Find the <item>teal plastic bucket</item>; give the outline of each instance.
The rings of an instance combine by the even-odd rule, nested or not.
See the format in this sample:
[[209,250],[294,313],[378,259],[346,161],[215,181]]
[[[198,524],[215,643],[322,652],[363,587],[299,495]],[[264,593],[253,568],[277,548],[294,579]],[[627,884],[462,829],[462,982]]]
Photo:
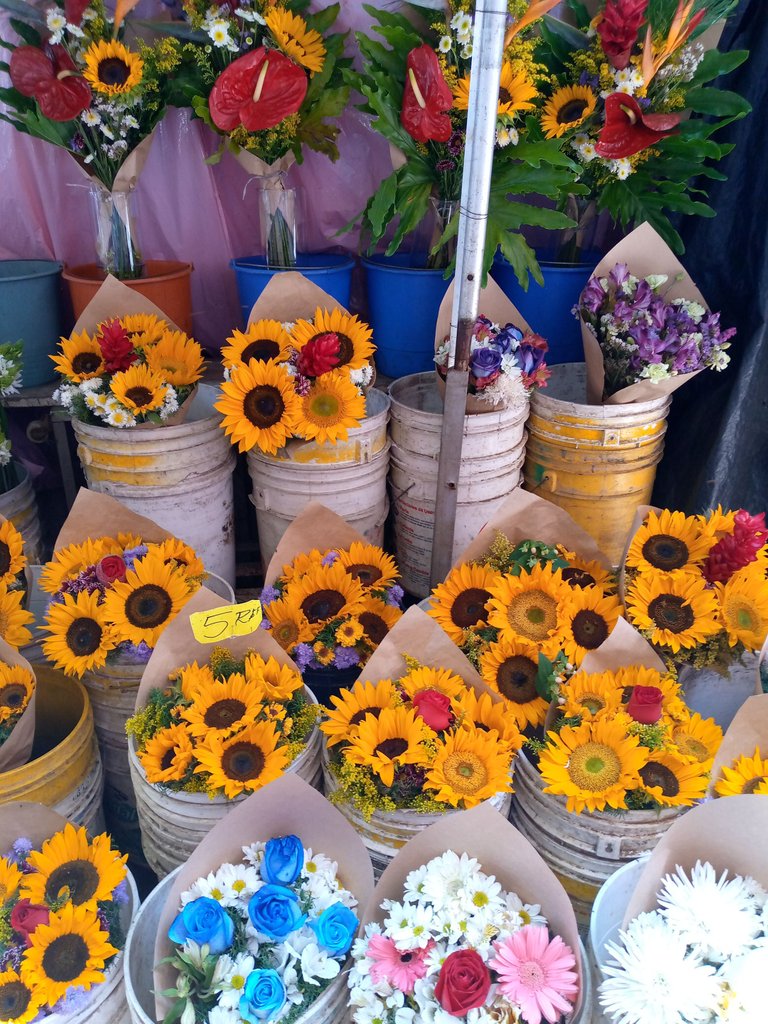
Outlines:
[[[298,253],[296,266],[289,268],[300,273],[326,292],[345,308],[349,309],[352,273],[355,263],[352,257],[335,254],[312,254]],[[274,275],[283,272],[280,268],[268,267],[264,256],[234,258],[229,265],[235,272],[243,323],[247,324],[250,310]]]
[[370,324],[373,330],[373,340],[377,347],[375,359],[378,372],[392,378],[397,378],[434,369],[434,335],[439,307],[450,284],[444,277],[444,270],[425,269],[426,255],[397,254],[391,257],[379,256],[362,259],[365,270]]
[[42,260],[0,260],[0,343],[21,341],[23,345],[23,371],[22,382],[24,387],[38,386],[53,380],[57,373],[49,356],[55,354],[62,331],[60,302],[61,294],[60,276],[63,266],[56,261]]

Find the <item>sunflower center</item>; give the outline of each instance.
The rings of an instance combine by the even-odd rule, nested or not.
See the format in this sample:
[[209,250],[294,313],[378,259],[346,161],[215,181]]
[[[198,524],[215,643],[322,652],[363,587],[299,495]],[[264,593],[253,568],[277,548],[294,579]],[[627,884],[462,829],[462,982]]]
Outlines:
[[582,119],[587,108],[588,104],[583,98],[573,98],[565,103],[558,109],[556,117],[558,124],[568,124]]
[[683,567],[687,564],[689,557],[689,550],[686,544],[678,538],[665,534],[656,534],[648,539],[643,545],[642,552],[643,557],[654,567],[664,571],[669,571]]
[[225,750],[221,762],[222,770],[229,778],[242,782],[258,778],[261,774],[265,766],[266,760],[262,750],[254,744],[246,741],[241,741],[234,744]]
[[99,63],[97,74],[99,81],[108,86],[120,86],[124,85],[130,76],[131,70],[129,66],[122,60],[116,57],[112,57],[101,60]]
[[491,595],[487,590],[480,588],[468,588],[457,596],[451,608],[451,618],[455,625],[463,629],[473,627],[477,622],[486,620],[485,604],[489,600]]
[[725,610],[730,623],[743,630],[756,631],[758,627],[758,620],[754,610],[749,604],[740,602]]
[[582,696],[579,700],[579,704],[587,710],[593,715],[604,709],[606,705],[603,698],[596,694],[588,694]]
[[148,388],[143,386],[137,385],[126,390],[125,395],[136,407],[140,408],[149,405],[153,399],[153,392]]
[[478,792],[488,781],[488,771],[486,766],[479,757],[467,751],[451,753],[446,759],[443,766],[443,773],[445,778],[454,790],[464,795],[472,795]]
[[0,576],[5,575],[9,571],[11,563],[11,556],[9,546],[4,542],[0,541]]
[[273,627],[272,634],[276,641],[285,649],[294,645],[298,640],[299,632],[297,624],[288,620]]
[[131,624],[139,628],[155,628],[167,620],[172,610],[172,599],[164,588],[155,584],[145,584],[131,593],[125,601],[125,614]]
[[512,102],[513,98],[511,93],[504,86],[500,86],[499,91],[499,102],[503,104]]
[[175,747],[171,747],[164,753],[160,763],[161,770],[166,771],[172,767],[177,751]]
[[665,594],[660,595],[649,602],[648,609],[649,614],[659,629],[664,629],[676,634],[681,633],[688,629],[694,624],[695,616],[691,607],[686,603],[684,598],[671,594]]
[[345,596],[338,591],[331,589],[321,589],[307,596],[301,603],[301,608],[309,622],[315,623],[333,618],[339,613],[346,603]]
[[521,984],[526,987],[537,991],[544,987],[546,979],[545,973],[541,965],[535,961],[527,961],[519,965],[518,972]]
[[89,861],[82,859],[76,859],[65,862],[53,870],[47,880],[45,890],[46,902],[53,903],[64,895],[75,905],[79,905],[91,900],[97,890],[99,882],[99,873],[96,867]]
[[406,740],[400,737],[385,739],[375,747],[374,751],[391,760],[399,756],[406,751],[408,744]]
[[603,617],[595,611],[590,609],[583,609],[578,611],[572,620],[571,625],[574,638],[579,646],[590,650],[599,647],[609,635],[608,625]]
[[318,419],[323,420],[334,419],[339,416],[340,408],[340,403],[337,396],[328,392],[322,392],[315,395],[310,399],[309,406],[309,412]]
[[242,718],[246,711],[246,706],[243,701],[232,698],[226,698],[213,703],[206,711],[204,717],[205,724],[211,728],[219,729],[228,727]]
[[551,632],[557,625],[557,602],[550,596],[541,591],[535,590],[524,592],[514,597],[510,603],[507,614],[509,623],[517,633],[533,641],[541,641],[547,638]]
[[87,943],[80,935],[69,933],[55,938],[48,946],[42,958],[42,966],[45,975],[53,981],[63,983],[71,982],[85,970],[89,957],[89,951]]
[[73,620],[67,630],[66,637],[66,644],[75,656],[87,656],[93,654],[100,646],[103,634],[102,627],[93,618],[82,617]]
[[21,980],[13,980],[0,985],[0,1019],[13,1021],[22,1017],[28,1008],[31,998],[31,991]]
[[673,735],[673,741],[685,754],[694,758],[697,762],[702,763],[710,759],[710,754],[706,745],[693,737],[682,733]]
[[259,385],[251,390],[243,399],[243,412],[247,419],[255,426],[262,429],[270,427],[279,422],[285,410],[285,404],[278,388],[270,385]]
[[573,588],[583,588],[594,585],[596,582],[594,577],[585,570],[577,567],[568,567],[562,570],[562,579],[566,582]]
[[571,754],[567,768],[571,780],[582,789],[592,792],[601,792],[616,784],[621,776],[621,761],[615,750],[605,744],[591,741],[576,749]]
[[645,786],[649,788],[657,787],[661,788],[664,797],[676,797],[680,791],[679,781],[673,772],[667,767],[655,761],[650,761],[638,771]]
[[278,357],[280,353],[280,345],[272,339],[262,338],[250,342],[243,350],[240,357],[243,363],[247,363],[253,359],[260,362],[270,360]]
[[21,707],[26,699],[27,693],[26,688],[20,684],[9,684],[0,689],[0,707],[4,707],[12,709],[17,709]]
[[506,659],[498,669],[496,679],[499,692],[507,699],[515,703],[524,704],[536,699],[538,695],[535,684],[538,673],[538,666],[530,659],[522,655],[516,655]]
[[765,781],[765,777],[761,776],[757,776],[745,782],[741,790],[742,794],[754,794],[758,787]]
[[366,611],[360,614],[358,618],[366,636],[374,645],[378,646],[387,634],[388,630],[387,624],[380,616],[373,612]]
[[383,573],[377,566],[366,564],[353,564],[346,567],[346,572],[361,583],[364,587],[370,587],[380,579],[382,578]]
[[350,718],[349,723],[351,725],[358,725],[364,719],[366,715],[371,714],[378,718],[380,715],[383,709],[379,707],[367,707],[359,710]]

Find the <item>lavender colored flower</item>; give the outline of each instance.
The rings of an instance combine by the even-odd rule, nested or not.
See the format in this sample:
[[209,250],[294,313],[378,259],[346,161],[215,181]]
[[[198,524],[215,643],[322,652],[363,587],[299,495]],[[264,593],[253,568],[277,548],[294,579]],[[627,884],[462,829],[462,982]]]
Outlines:
[[341,646],[337,648],[334,658],[334,667],[341,670],[353,667],[359,663],[359,655],[355,648],[349,648]]
[[133,569],[136,561],[144,557],[148,551],[148,547],[145,545],[140,545],[136,547],[127,549],[123,553],[123,559],[128,569]]
[[394,584],[387,593],[385,597],[385,603],[391,606],[398,607],[399,608],[404,596],[404,591],[402,587],[396,584]]
[[623,263],[617,263],[608,275],[609,284],[611,284],[617,289],[621,289],[629,276],[629,269],[627,264]]
[[151,656],[153,649],[142,640],[137,646],[129,641],[125,641],[119,645],[117,649],[124,661],[134,664],[142,664],[147,662]]
[[20,967],[22,958],[26,948],[22,945],[9,947],[0,957],[0,971],[13,970],[18,971]]
[[112,896],[113,901],[118,904],[127,904],[129,901],[129,892],[126,880],[125,879],[119,883],[113,891]]
[[470,361],[470,371],[473,376],[478,379],[484,379],[500,371],[501,365],[501,354],[499,350],[494,348],[481,348],[476,350],[471,354]]
[[293,654],[293,658],[299,670],[303,672],[307,668],[314,659],[314,653],[312,647],[306,643],[299,643],[294,649]]
[[263,617],[260,623],[258,628],[268,631],[272,628],[272,624],[267,617]]
[[76,1013],[84,1008],[92,996],[92,992],[86,990],[82,987],[78,986],[68,989],[67,994],[51,1007],[52,1012],[64,1016]]
[[259,600],[263,606],[267,605],[278,599],[280,596],[280,592],[277,588],[270,586],[265,586],[261,592]]
[[587,86],[597,91],[599,87],[599,80],[598,76],[590,74],[587,70],[581,72],[579,79],[579,84],[582,86]]
[[548,347],[545,341],[537,335],[531,334],[525,336],[515,353],[515,358],[522,373],[531,377],[544,363]]
[[329,551],[321,560],[322,566],[327,567],[332,566],[340,558],[338,551]]
[[510,322],[500,329],[493,341],[494,345],[502,355],[506,355],[511,351],[515,351],[523,338],[523,333],[518,327]]
[[25,862],[33,847],[31,840],[26,837],[19,837],[12,845],[11,851],[6,855],[8,859],[19,865]]
[[78,132],[73,135],[70,141],[69,146],[73,152],[81,152],[85,147],[85,142],[83,136]]
[[595,276],[591,277],[581,294],[579,304],[592,314],[597,314],[606,297],[606,294],[598,278]]

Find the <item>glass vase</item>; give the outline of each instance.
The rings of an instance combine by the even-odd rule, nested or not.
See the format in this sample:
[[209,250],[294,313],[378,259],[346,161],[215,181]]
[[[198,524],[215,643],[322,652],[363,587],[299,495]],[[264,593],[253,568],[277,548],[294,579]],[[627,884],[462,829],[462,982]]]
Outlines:
[[105,272],[123,280],[132,280],[142,276],[144,266],[136,236],[135,223],[135,198],[133,190],[110,192],[102,187],[95,185],[90,188],[90,202],[94,223],[97,259],[99,264]]
[[447,268],[456,256],[458,231],[439,250],[433,252],[444,232],[451,220],[457,213],[460,205],[458,200],[448,200],[432,196],[430,200],[433,222],[432,238],[428,250],[427,268],[432,269],[440,269]]
[[265,179],[260,190],[260,217],[262,245],[265,255],[267,266],[278,268],[294,267],[297,261],[297,225],[298,197],[296,189],[286,188],[281,175]]

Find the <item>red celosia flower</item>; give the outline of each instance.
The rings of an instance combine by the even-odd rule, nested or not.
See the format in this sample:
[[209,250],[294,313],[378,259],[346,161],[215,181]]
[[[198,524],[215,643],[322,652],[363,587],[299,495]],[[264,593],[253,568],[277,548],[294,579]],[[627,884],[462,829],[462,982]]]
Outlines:
[[409,53],[406,64],[406,77],[401,114],[401,124],[417,142],[437,141],[446,143],[452,134],[452,126],[447,112],[453,104],[452,92],[445,80],[436,52],[424,43]]
[[132,343],[127,332],[118,319],[100,324],[100,334],[98,339],[107,372],[117,372],[125,370],[138,359]]
[[76,65],[62,45],[46,45],[43,49],[28,45],[17,47],[12,53],[9,64],[9,74],[13,86],[21,94],[35,99],[43,116],[57,122],[65,122],[73,119],[89,108],[92,96],[90,87],[84,78],[77,73]]
[[667,136],[676,132],[681,118],[681,113],[657,114],[644,113],[637,100],[632,96],[622,93],[613,93],[605,99],[605,122],[595,146],[598,155],[606,159],[617,159],[629,157],[656,143]]
[[231,132],[241,124],[249,131],[259,131],[274,127],[299,110],[307,92],[308,81],[306,72],[278,50],[259,47],[232,62],[221,74],[214,84],[209,99],[209,107],[213,121],[221,131]]
[[603,51],[613,66],[619,70],[626,68],[629,62],[632,49],[636,42],[639,30],[644,18],[648,0],[606,0],[605,8],[596,30],[600,36]]
[[317,377],[330,371],[339,364],[340,341],[336,332],[326,332],[318,335],[311,339],[300,351],[297,363],[298,373],[306,377]]
[[757,553],[765,544],[768,537],[764,513],[754,516],[743,510],[736,512],[733,534],[722,537],[711,549],[702,570],[707,581],[725,583],[734,573],[755,561]]

